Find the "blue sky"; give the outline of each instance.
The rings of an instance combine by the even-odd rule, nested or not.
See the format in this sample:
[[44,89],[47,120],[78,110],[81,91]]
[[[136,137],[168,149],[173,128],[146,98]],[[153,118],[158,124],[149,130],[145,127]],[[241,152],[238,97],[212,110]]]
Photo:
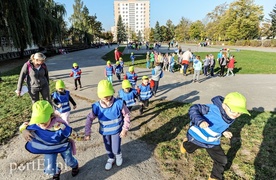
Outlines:
[[[192,21],[203,20],[207,13],[212,12],[216,6],[222,4],[227,1],[228,5],[236,0],[173,0],[150,0],[150,13],[151,17],[150,21],[151,23],[151,27],[154,27],[157,21],[158,21],[160,25],[165,25],[168,19],[172,20],[173,24],[178,24],[182,16]],[[82,0],[89,10],[90,15],[96,14],[98,20],[102,22],[103,27],[106,31],[110,31],[111,27],[114,26],[113,4],[114,0]],[[264,10],[264,14],[266,18],[269,18],[268,14],[273,10],[273,8],[276,4],[276,2],[272,0],[255,0],[255,4],[263,6]],[[67,12],[66,21],[70,17],[73,12],[73,8],[74,0],[55,0],[56,3],[64,4]]]

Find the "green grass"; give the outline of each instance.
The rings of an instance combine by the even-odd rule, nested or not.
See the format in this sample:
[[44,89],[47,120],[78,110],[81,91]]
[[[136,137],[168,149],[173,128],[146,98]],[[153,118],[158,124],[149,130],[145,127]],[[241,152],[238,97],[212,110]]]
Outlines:
[[[230,53],[235,56],[236,61],[235,66],[234,73],[243,74],[275,74],[276,72],[276,53],[272,52],[266,52],[254,51],[242,50],[238,52],[239,51],[230,50]],[[139,51],[135,51],[134,54],[140,56],[136,56],[135,63],[135,67],[144,68],[146,67],[146,54],[139,54]],[[112,51],[103,56],[104,61],[105,60],[111,60],[112,63],[115,63],[114,56],[114,51]],[[129,54],[123,54],[122,58],[123,58],[124,61],[126,66],[130,66],[131,64],[130,57],[129,59],[131,51],[130,49]],[[204,59],[207,53],[207,52],[196,52],[195,55],[200,55],[202,60]],[[208,54],[212,54],[216,57],[218,53],[219,52],[208,52],[208,53]],[[215,71],[219,71],[219,65],[217,61],[216,64]],[[119,51],[122,53],[125,47],[119,47]]]

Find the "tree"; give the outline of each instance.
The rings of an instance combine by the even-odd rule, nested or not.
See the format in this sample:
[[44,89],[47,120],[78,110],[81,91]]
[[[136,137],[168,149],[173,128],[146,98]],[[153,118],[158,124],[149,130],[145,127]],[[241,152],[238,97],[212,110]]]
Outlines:
[[259,27],[260,22],[263,18],[263,7],[261,6],[255,5],[252,0],[239,0],[230,4],[229,8],[224,15],[221,20],[221,26],[224,27],[223,30],[225,32],[224,37],[224,39],[233,41],[247,39],[253,39],[258,37],[259,35],[260,28]]
[[160,31],[160,26],[158,21],[157,21],[155,26],[154,35],[154,40],[158,42],[162,41],[161,40]]
[[127,36],[125,27],[122,21],[122,19],[121,15],[119,15],[117,23],[117,40],[120,44],[122,41],[126,41],[127,40]]
[[174,37],[174,33],[175,27],[170,19],[168,21],[167,19],[166,25],[167,29],[165,41],[169,41],[173,39]]
[[198,20],[198,21],[195,22],[191,24],[189,31],[190,38],[193,39],[202,40],[204,37],[205,39],[204,34],[205,30],[204,26],[202,22]]
[[175,40],[181,42],[185,40],[190,38],[189,35],[189,30],[191,22],[191,21],[183,17],[182,17],[178,25],[176,26],[175,31]]
[[154,42],[155,40],[155,36],[154,38],[155,32],[154,28],[151,28],[150,31],[149,36],[149,40],[150,42]]
[[271,10],[273,11],[269,13],[269,15],[271,18],[271,25],[269,29],[271,32],[269,35],[269,37],[275,38],[276,36],[276,5],[275,5],[273,10]]

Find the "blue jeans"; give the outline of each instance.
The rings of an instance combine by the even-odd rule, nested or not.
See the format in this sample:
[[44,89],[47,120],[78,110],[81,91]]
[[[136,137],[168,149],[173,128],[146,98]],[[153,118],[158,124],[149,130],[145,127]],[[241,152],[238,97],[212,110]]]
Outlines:
[[[59,170],[57,166],[57,157],[58,153],[54,154],[44,154],[44,173],[51,175],[57,174]],[[75,168],[78,164],[78,162],[74,157],[72,154],[72,151],[70,146],[66,151],[60,153],[66,165],[72,167],[70,168]]]
[[187,64],[183,64],[183,73],[185,76],[189,65]]
[[120,150],[121,144],[121,139],[119,135],[121,133],[116,133],[118,134],[110,135],[103,135],[103,138],[106,151],[107,151],[108,157],[114,159],[115,157],[115,155],[117,155],[121,153],[121,148]]
[[149,70],[150,66],[150,61],[147,61],[146,65],[146,69],[147,67]]

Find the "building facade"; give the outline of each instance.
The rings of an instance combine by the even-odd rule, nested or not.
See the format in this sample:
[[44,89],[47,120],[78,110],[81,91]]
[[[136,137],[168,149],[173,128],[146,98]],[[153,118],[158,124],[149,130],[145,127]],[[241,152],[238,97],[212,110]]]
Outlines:
[[128,36],[128,41],[131,41],[130,34],[135,32],[137,36],[140,34],[143,41],[147,40],[146,34],[150,27],[150,0],[115,0],[114,3],[114,22],[115,28],[113,28],[114,38],[115,36],[115,42],[117,39],[116,35],[117,33],[116,29],[119,16],[120,15],[121,15],[122,21],[125,25]]

